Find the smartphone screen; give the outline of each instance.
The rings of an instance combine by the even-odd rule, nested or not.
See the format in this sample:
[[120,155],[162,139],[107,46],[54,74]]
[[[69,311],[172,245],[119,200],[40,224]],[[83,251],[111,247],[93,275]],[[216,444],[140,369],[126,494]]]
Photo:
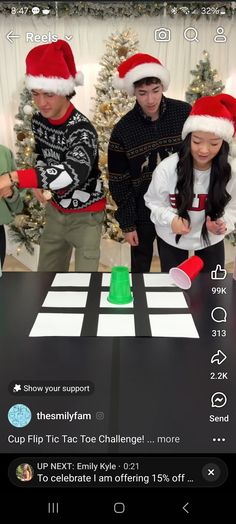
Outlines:
[[[167,273],[131,274],[130,279],[131,304],[114,310],[107,300],[111,283],[109,271],[93,273],[45,273],[34,271],[3,271],[0,281],[0,351],[1,425],[0,448],[2,466],[1,479],[2,505],[12,518],[33,510],[46,522],[65,522],[77,515],[129,522],[140,516],[147,521],[174,518],[183,522],[204,517],[227,522],[234,508],[236,435],[235,409],[236,389],[236,283],[233,277],[234,246],[225,270],[217,265],[210,274],[199,273],[186,292],[173,285]],[[236,75],[234,51],[236,30],[234,2],[201,3],[181,2],[108,2],[0,2],[1,46],[1,142],[16,154],[17,148],[14,126],[24,87],[25,57],[33,47],[62,39],[69,43],[73,51],[77,68],[84,73],[84,86],[78,87],[73,104],[92,121],[99,90],[103,90],[101,117],[112,95],[107,80],[114,71],[112,54],[120,35],[129,32],[131,49],[157,57],[170,72],[170,86],[165,96],[185,101],[187,92],[199,93],[198,73],[205,66],[205,84],[210,84],[212,71],[216,82],[222,82],[225,92],[236,97]],[[107,75],[97,78],[103,66]],[[113,248],[122,250],[121,242]],[[110,61],[106,58],[110,48]]]

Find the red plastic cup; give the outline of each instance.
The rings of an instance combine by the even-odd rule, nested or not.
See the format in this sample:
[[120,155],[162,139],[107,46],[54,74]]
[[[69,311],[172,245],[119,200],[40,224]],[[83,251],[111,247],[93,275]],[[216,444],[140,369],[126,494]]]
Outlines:
[[197,276],[201,270],[203,268],[204,264],[202,260],[199,256],[193,256],[183,262],[178,266],[170,269],[169,274],[172,279],[176,285],[182,289],[190,289],[192,282]]

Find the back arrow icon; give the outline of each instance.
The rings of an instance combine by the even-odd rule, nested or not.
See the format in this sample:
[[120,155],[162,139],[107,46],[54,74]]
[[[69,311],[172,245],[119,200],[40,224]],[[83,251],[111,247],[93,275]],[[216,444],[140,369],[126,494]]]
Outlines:
[[214,354],[211,359],[211,363],[215,363],[215,362],[219,365],[221,365],[227,357],[221,350],[218,350],[217,353]]
[[186,513],[190,513],[189,512],[187,508],[188,504],[189,506],[189,502],[187,502],[182,508]]
[[13,34],[13,30],[11,30],[6,36],[7,40],[12,44],[14,41],[14,39],[20,38],[20,35],[15,35]]

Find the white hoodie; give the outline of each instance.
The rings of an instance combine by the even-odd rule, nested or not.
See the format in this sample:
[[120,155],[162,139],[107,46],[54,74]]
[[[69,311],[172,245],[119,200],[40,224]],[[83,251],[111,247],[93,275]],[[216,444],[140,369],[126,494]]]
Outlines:
[[[177,173],[176,168],[179,158],[178,153],[175,153],[162,161],[153,172],[152,179],[147,192],[144,196],[146,205],[151,211],[151,220],[155,225],[157,235],[170,245],[187,250],[198,250],[206,247],[201,236],[202,227],[205,220],[205,210],[204,206],[208,192],[210,177],[210,169],[205,171],[193,170],[194,176],[194,198],[191,210],[187,210],[191,220],[191,229],[189,233],[182,235],[177,245],[175,240],[176,234],[172,232],[171,224],[173,219],[177,214],[177,210],[175,207],[175,189],[177,181]],[[221,218],[225,223],[227,228],[226,235],[234,230],[236,222],[236,159],[229,158],[229,162],[231,166],[231,178],[226,188],[231,197],[230,201],[225,208],[224,214]],[[209,232],[208,233],[211,246],[221,241],[225,235],[215,235]]]

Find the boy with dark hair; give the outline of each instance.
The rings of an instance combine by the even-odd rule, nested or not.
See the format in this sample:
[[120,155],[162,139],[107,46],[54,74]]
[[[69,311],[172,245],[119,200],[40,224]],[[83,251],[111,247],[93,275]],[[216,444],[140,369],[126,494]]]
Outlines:
[[[36,188],[49,189],[52,193],[52,200],[46,204],[46,223],[41,240],[38,270],[43,271],[68,271],[72,248],[75,247],[75,271],[97,271],[100,255],[100,242],[105,204],[105,200],[99,178],[97,133],[89,120],[72,105],[70,99],[76,85],[82,85],[82,73],[77,73],[72,51],[68,43],[62,40],[49,44],[41,45],[31,49],[26,58],[26,86],[31,90],[34,102],[39,111],[32,117],[32,127],[36,144],[37,161],[34,169],[14,171],[2,176],[0,182],[0,190],[17,184],[21,188]],[[37,191],[38,199],[43,201],[42,191]]]
[[144,197],[151,180],[153,171],[161,160],[179,150],[183,125],[192,107],[185,102],[164,97],[163,92],[168,89],[170,78],[169,72],[158,59],[147,54],[137,53],[120,64],[113,84],[115,88],[125,90],[130,95],[135,95],[136,101],[134,108],[130,111],[115,125],[110,139],[108,152],[109,185],[112,196],[118,206],[116,217],[124,234],[126,241],[131,245],[131,272],[149,272],[153,254],[153,244],[156,234],[154,225],[150,219],[150,212],[145,205]]

